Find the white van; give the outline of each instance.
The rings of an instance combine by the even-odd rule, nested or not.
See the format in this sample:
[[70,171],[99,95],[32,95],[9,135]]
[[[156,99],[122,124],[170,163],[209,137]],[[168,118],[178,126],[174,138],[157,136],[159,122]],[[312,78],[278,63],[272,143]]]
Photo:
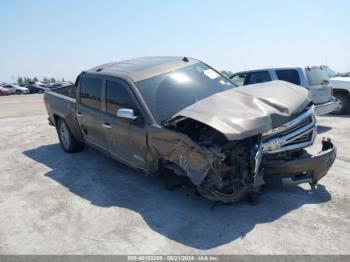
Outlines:
[[315,105],[315,111],[317,115],[324,115],[338,110],[340,106],[336,99],[332,96],[332,88],[329,82],[329,77],[320,66],[308,66],[306,67],[288,67],[268,68],[255,70],[251,70],[234,73],[234,74],[230,76],[231,81],[238,86],[242,86],[259,83],[277,80],[283,80],[303,87],[309,89],[309,97]]

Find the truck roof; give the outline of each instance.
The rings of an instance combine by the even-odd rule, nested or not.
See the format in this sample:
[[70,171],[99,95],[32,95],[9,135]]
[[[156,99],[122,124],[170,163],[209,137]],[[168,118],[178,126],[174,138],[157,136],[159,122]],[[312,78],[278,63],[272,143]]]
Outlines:
[[90,73],[97,74],[120,77],[127,77],[136,82],[172,71],[180,68],[194,64],[200,62],[199,60],[191,58],[184,57],[168,56],[156,56],[154,57],[145,57],[137,58],[115,62],[108,63],[95,67],[83,72],[84,73]]

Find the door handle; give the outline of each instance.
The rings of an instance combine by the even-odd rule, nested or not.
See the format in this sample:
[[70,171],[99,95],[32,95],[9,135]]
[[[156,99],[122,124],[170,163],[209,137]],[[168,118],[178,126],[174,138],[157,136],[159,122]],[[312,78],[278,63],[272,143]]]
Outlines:
[[107,123],[103,123],[102,126],[103,127],[109,129],[113,128],[112,127],[111,125]]
[[76,116],[78,117],[82,117],[84,115],[80,112],[76,112]]

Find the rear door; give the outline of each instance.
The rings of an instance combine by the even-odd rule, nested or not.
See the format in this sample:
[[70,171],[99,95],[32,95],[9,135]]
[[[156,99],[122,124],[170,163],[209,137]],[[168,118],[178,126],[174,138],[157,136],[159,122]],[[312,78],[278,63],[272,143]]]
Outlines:
[[308,81],[309,86],[310,98],[314,103],[315,104],[320,104],[325,103],[330,101],[332,97],[332,89],[329,83],[329,78],[327,74],[324,70],[318,66],[313,66],[315,67],[309,67],[305,68],[305,71],[306,77]]
[[[113,79],[106,79],[105,93],[106,113],[104,117],[104,123],[106,127],[106,134],[108,141],[109,151],[114,157],[134,166],[143,168],[146,164],[147,146],[146,139],[147,131],[144,116],[131,89],[125,81],[113,78]],[[120,118],[117,115],[117,111],[122,108],[127,109],[133,109],[137,119],[133,120]]]
[[103,115],[104,117],[102,98],[103,84],[103,79],[98,76],[81,76],[79,83],[79,95],[77,99],[76,110],[76,115],[85,141],[95,146],[104,151],[108,152],[107,140],[105,135],[105,131],[103,127]]

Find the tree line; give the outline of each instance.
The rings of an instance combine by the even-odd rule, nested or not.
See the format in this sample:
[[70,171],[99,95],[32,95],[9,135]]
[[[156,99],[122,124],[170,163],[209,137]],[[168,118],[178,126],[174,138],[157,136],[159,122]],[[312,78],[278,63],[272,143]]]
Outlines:
[[18,77],[17,79],[17,83],[20,85],[24,85],[33,83],[37,82],[41,82],[46,84],[49,83],[63,82],[65,81],[64,78],[60,79],[52,77],[49,77],[51,78],[45,76],[40,80],[36,77],[31,78],[29,77]]

